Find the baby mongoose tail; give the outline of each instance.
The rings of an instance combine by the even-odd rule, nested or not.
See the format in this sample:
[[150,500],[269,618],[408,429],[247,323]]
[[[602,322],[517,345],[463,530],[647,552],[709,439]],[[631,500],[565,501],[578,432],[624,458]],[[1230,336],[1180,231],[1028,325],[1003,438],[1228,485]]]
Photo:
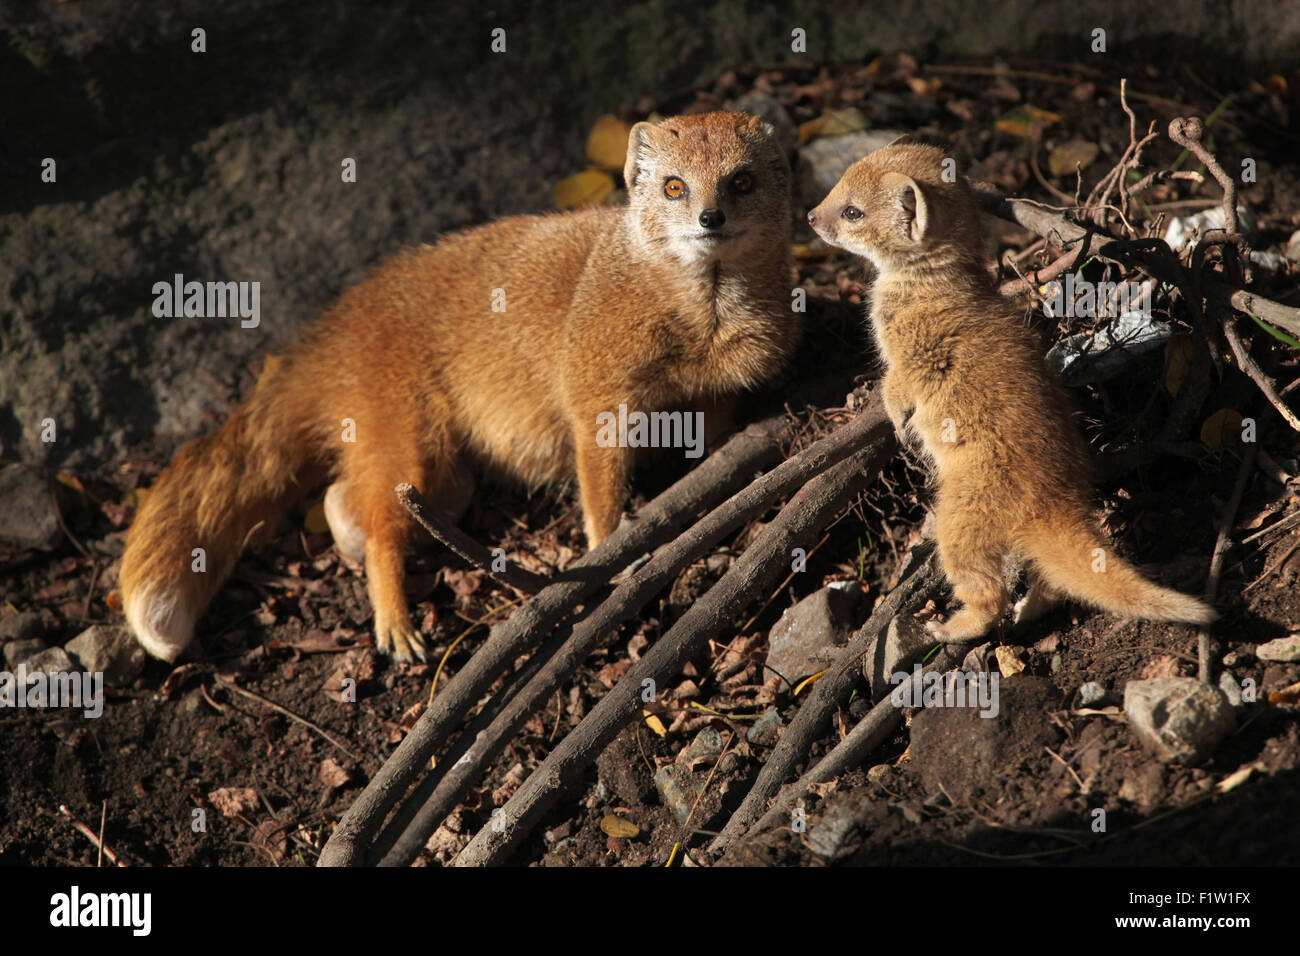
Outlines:
[[1195,598],[1151,582],[1103,541],[1085,515],[1055,515],[1023,533],[1020,546],[1024,555],[1050,589],[1106,611],[1133,618],[1207,625],[1219,616],[1210,606]]

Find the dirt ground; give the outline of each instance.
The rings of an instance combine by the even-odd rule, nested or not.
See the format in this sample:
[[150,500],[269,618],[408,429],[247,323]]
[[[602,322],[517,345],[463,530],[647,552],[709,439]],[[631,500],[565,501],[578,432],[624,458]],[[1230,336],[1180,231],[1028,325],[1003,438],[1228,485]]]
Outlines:
[[[431,546],[411,559],[408,586],[433,662],[416,666],[391,664],[372,650],[364,578],[312,527],[313,498],[296,508],[272,543],[249,553],[200,625],[207,657],[176,669],[155,661],[92,722],[42,710],[0,714],[0,863],[96,865],[96,849],[69,818],[99,831],[118,858],[136,865],[313,865],[334,824],[418,717],[445,652],[444,685],[516,599],[489,579]],[[1070,605],[1019,634],[994,637],[986,657],[1003,641],[1022,648],[1023,672],[1003,680],[1005,720],[980,720],[961,710],[914,713],[871,761],[805,800],[807,831],[783,827],[755,836],[723,858],[729,864],[782,865],[1032,862],[1038,864],[1294,864],[1300,861],[1300,733],[1295,706],[1254,703],[1205,765],[1162,765],[1136,744],[1116,704],[1128,679],[1196,674],[1196,636],[1189,627],[1124,621]],[[687,827],[661,802],[653,777],[710,727],[726,735],[769,705],[788,723],[800,699],[761,676],[768,631],[788,606],[830,580],[861,580],[860,622],[886,589],[904,551],[919,540],[928,492],[914,461],[898,460],[834,527],[807,567],[721,638],[745,666],[719,680],[723,643],[687,668],[662,737],[643,721],[627,728],[514,855],[515,864],[662,866],[679,842],[695,853],[738,803],[772,744],[739,742],[722,756],[692,761],[692,777],[705,791]],[[1044,173],[1053,144],[1078,139],[1100,148],[1092,179],[1115,162],[1129,138],[1112,74],[1045,64],[922,64],[899,58],[861,66],[734,70],[708,89],[622,106],[623,118],[717,107],[753,89],[775,96],[798,125],[853,106],[874,126],[904,126],[949,143],[962,168],[1013,193],[1054,202],[1039,176],[1072,193],[1074,177]],[[1253,471],[1236,518],[1220,592],[1217,660],[1240,682],[1252,678],[1262,699],[1300,682],[1300,664],[1256,660],[1256,645],[1300,629],[1300,528],[1278,524],[1300,509],[1300,443],[1275,414],[1264,415],[1250,383],[1229,367],[1213,383],[1197,423],[1224,409],[1260,415],[1259,446],[1282,472]],[[43,640],[58,646],[94,623],[121,623],[112,594],[135,489],[147,486],[165,463],[138,455],[97,472],[61,475],[65,543],[53,553],[0,550],[0,617],[36,611]],[[1197,593],[1203,586],[1219,519],[1240,466],[1240,443],[1212,448],[1190,436],[1182,455],[1152,456],[1098,488],[1107,527],[1120,549],[1170,586]],[[1206,117],[1232,95],[1213,128],[1215,150],[1231,165],[1254,156],[1262,172],[1241,198],[1259,214],[1254,249],[1280,251],[1300,224],[1300,172],[1287,78],[1245,78],[1237,89],[1211,90],[1189,73],[1146,70],[1129,74],[1130,98],[1143,123],[1189,112]],[[430,842],[420,863],[445,864],[641,653],[717,578],[755,532],[752,526],[683,574],[540,712]],[[812,405],[839,407],[875,373],[861,313],[868,280],[848,259],[808,249],[798,258],[799,280],[809,291],[807,338],[788,378],[742,405],[744,420],[781,410],[812,422]],[[563,569],[583,552],[573,489],[481,489],[461,526],[477,539],[501,542],[509,558],[543,574]],[[1151,433],[1166,413],[1172,347],[1143,356],[1121,378],[1072,390],[1084,431],[1101,463]],[[1007,116],[1029,107],[1056,114],[1038,156]],[[811,756],[825,754],[867,709],[861,694],[837,718]],[[646,501],[681,472],[667,462],[637,477],[636,500]],[[1297,352],[1277,345],[1269,355],[1280,383],[1297,379]],[[1024,313],[1048,345],[1083,325],[1049,325],[1027,301]],[[1218,195],[1214,186],[1169,188],[1159,201],[1173,204]],[[1029,234],[1007,226],[996,237],[1000,252],[1028,247]],[[636,823],[638,837],[610,836],[601,825],[611,813]],[[1294,263],[1276,280],[1278,300],[1296,305]],[[1165,140],[1148,150],[1149,169],[1171,163],[1179,151]],[[1110,697],[1084,708],[1079,687],[1099,681]],[[357,679],[358,700],[337,699],[343,677]],[[1189,335],[1188,317],[1173,306],[1166,317]],[[194,832],[195,809],[205,811],[206,831]]]

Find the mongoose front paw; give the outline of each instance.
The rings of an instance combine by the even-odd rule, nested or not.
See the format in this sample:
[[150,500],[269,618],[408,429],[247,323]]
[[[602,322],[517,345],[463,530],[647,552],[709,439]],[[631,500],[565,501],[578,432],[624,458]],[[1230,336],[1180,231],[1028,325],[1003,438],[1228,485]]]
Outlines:
[[425,646],[422,638],[412,625],[408,615],[387,619],[377,615],[375,621],[375,633],[376,647],[379,652],[392,657],[396,661],[404,663],[421,662],[425,660]]

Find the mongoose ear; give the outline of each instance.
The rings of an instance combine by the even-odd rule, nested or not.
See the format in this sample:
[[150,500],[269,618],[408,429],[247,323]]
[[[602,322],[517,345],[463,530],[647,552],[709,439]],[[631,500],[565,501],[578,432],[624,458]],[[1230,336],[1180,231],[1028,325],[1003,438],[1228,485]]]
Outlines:
[[643,171],[656,151],[664,135],[664,131],[652,123],[643,121],[635,124],[630,130],[626,154],[624,173],[625,184],[630,191],[635,186],[639,172]]
[[894,146],[909,145],[917,145],[919,141],[911,134],[902,134],[889,142],[882,148],[886,148]]
[[747,114],[748,118],[744,126],[746,130],[752,132],[769,139],[775,140],[777,134],[775,126],[770,122],[761,116],[754,114]]
[[935,230],[937,224],[932,217],[930,208],[923,191],[919,184],[910,177],[898,172],[888,172],[882,178],[882,185],[894,195],[900,209],[906,215],[904,220],[910,239],[915,243],[923,240]]

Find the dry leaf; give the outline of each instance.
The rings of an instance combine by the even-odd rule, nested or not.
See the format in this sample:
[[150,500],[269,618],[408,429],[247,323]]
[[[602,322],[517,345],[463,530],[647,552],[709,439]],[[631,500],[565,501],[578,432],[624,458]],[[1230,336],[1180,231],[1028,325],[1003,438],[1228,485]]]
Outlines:
[[603,832],[612,837],[619,838],[636,838],[640,833],[639,827],[631,821],[613,814],[606,814],[602,819],[600,826]]
[[1003,645],[994,649],[1000,672],[1006,677],[1014,676],[1024,671],[1026,666],[1023,660],[1023,649],[1016,647]]
[[1203,424],[1200,433],[1200,441],[1213,451],[1220,451],[1225,444],[1239,443],[1242,430],[1242,415],[1234,409],[1220,409],[1207,418]]
[[1028,104],[1023,104],[1012,109],[996,121],[996,128],[1000,131],[1022,138],[1029,138],[1033,127],[1044,128],[1060,121],[1061,115],[1049,111],[1043,110]]
[[603,170],[620,171],[624,168],[630,129],[630,125],[611,115],[604,115],[598,118],[589,135],[586,147],[586,157],[593,166]]
[[254,808],[259,804],[255,790],[250,787],[235,787],[233,788],[220,788],[209,793],[207,800],[226,817],[233,817],[247,810]]
[[588,208],[601,205],[615,190],[615,182],[608,173],[598,169],[588,169],[567,178],[556,184],[553,191],[554,201],[557,208],[566,210]]
[[318,771],[318,775],[321,782],[330,787],[344,787],[352,780],[352,773],[332,757],[327,757],[321,763]]
[[1190,337],[1183,336],[1170,339],[1165,348],[1165,388],[1172,397],[1177,395],[1190,367],[1194,353],[1194,347]]
[[662,722],[658,716],[647,711],[643,711],[645,722],[654,733],[661,737],[667,737],[667,732]]
[[840,135],[865,129],[868,124],[866,116],[857,108],[850,107],[841,109],[828,111],[821,116],[799,125],[799,144],[803,145],[813,138],[824,136]]
[[1300,683],[1296,683],[1280,690],[1269,694],[1268,698],[1269,704],[1288,705],[1292,705],[1300,703]]
[[123,602],[121,591],[118,589],[114,589],[107,594],[104,600],[105,605],[111,610],[116,612],[122,610]]
[[1049,158],[1049,167],[1053,176],[1061,177],[1074,174],[1076,168],[1085,169],[1094,161],[1099,151],[1098,145],[1090,141],[1079,139],[1073,139],[1054,147]]
[[315,504],[307,513],[304,519],[304,529],[310,534],[324,534],[331,531],[325,516],[324,505],[323,501]]

